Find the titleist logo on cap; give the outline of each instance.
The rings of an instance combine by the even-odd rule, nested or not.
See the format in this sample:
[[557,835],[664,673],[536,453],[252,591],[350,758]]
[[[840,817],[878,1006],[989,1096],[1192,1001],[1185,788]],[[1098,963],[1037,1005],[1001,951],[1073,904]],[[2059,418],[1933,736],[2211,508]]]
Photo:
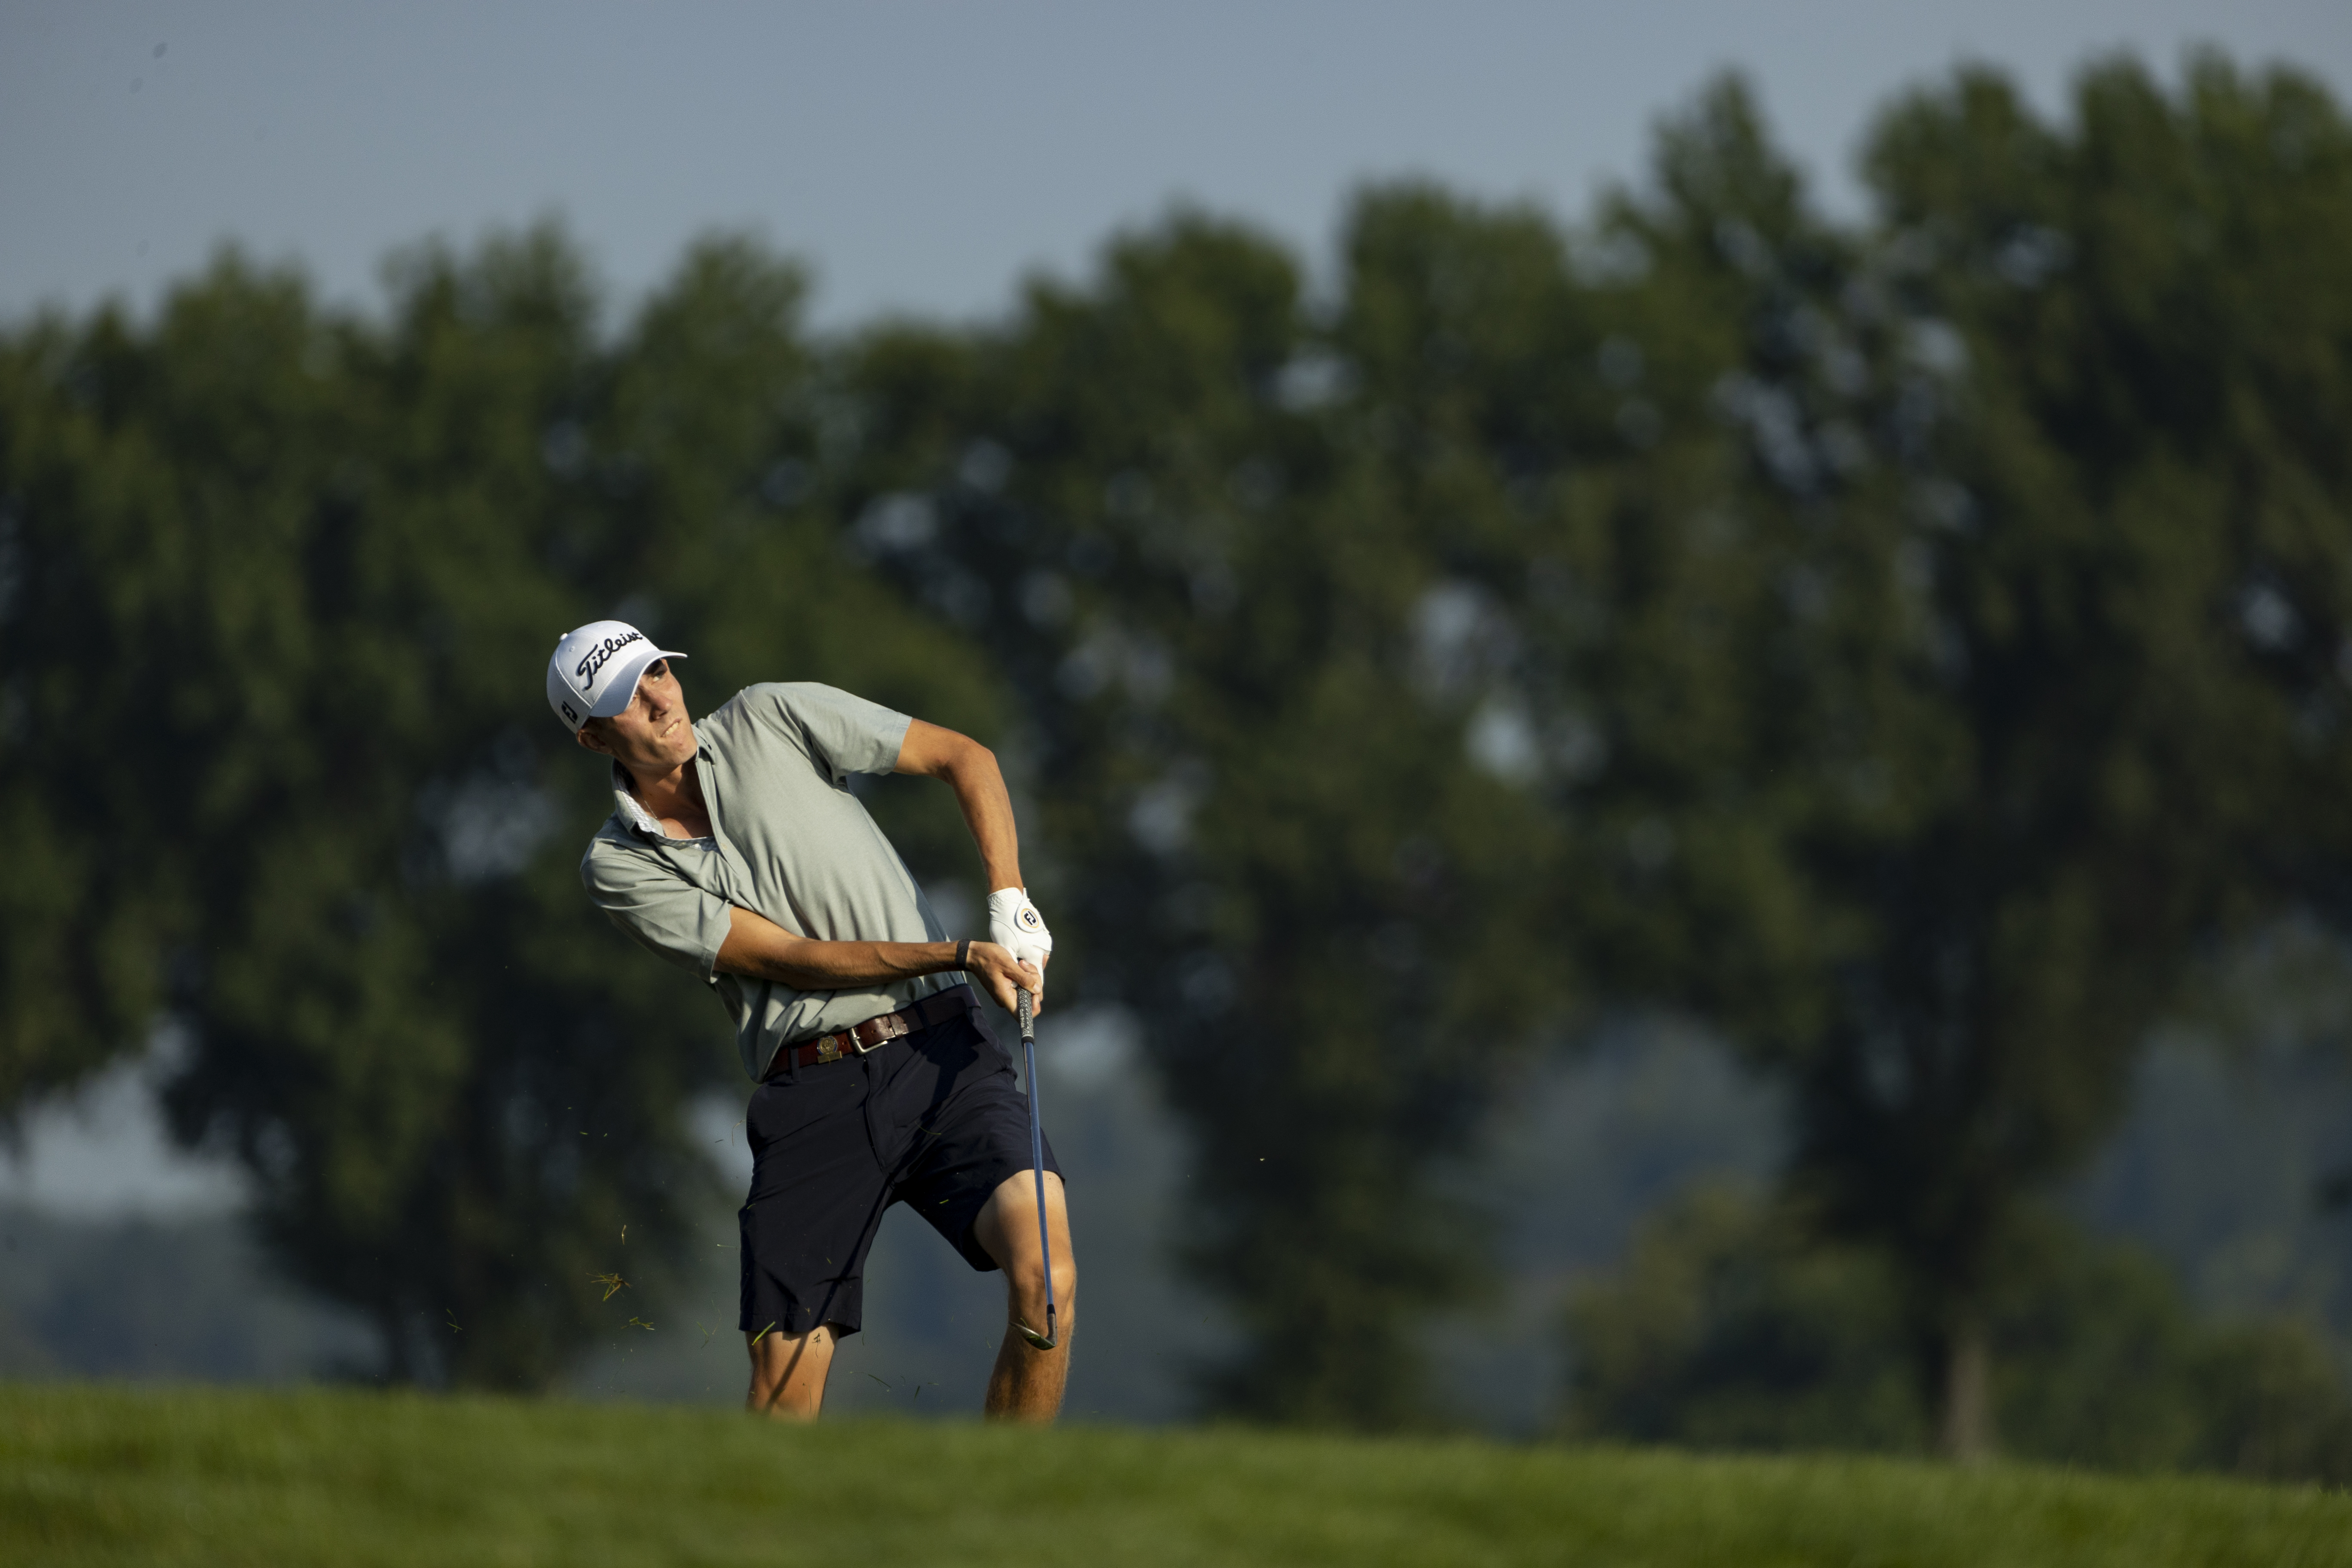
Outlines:
[[645,640],[642,633],[632,629],[623,636],[606,638],[593,647],[579,661],[574,668],[583,693],[593,692],[596,676],[617,652],[630,644]]

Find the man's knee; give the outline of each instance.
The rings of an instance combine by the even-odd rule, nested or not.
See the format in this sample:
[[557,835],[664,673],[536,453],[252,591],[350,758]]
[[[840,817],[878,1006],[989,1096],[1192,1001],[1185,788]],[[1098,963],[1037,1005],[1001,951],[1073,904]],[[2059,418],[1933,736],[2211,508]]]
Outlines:
[[832,1325],[824,1323],[797,1336],[779,1334],[772,1330],[746,1335],[753,1394],[772,1399],[787,1384],[814,1379],[820,1382],[829,1364],[836,1336]]
[[[1075,1299],[1078,1275],[1074,1258],[1067,1247],[1056,1247],[1052,1262],[1052,1281],[1053,1294],[1057,1305],[1066,1310]],[[1042,1260],[1032,1252],[1020,1258],[1007,1273],[1016,1291],[1024,1296],[1042,1297],[1045,1291],[1045,1271]]]

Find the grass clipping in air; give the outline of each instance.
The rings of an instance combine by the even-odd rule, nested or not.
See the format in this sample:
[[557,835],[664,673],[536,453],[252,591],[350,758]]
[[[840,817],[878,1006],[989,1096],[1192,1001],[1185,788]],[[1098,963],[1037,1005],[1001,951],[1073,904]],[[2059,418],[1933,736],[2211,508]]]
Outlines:
[[1605,1563],[1619,1565],[2002,1565],[2352,1564],[2352,1497],[2200,1478],[2118,1478],[1998,1466],[1966,1472],[1923,1463],[1834,1458],[1748,1458],[1444,1439],[1355,1439],[1221,1429],[1153,1432],[1075,1427],[1040,1433],[963,1424],[846,1423],[797,1429],[707,1410],[329,1392],[158,1391],[47,1384],[0,1388],[0,1563],[33,1564],[328,1563],[358,1564],[604,1563],[1047,1564]]

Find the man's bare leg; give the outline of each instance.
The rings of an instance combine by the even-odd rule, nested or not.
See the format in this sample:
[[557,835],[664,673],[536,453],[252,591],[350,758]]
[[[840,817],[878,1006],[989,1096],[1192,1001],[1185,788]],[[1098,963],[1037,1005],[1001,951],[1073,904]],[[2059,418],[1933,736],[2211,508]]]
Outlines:
[[820,1413],[835,1342],[830,1325],[821,1325],[800,1336],[786,1336],[772,1331],[745,1334],[751,1360],[751,1382],[746,1402],[747,1410],[778,1419],[805,1422],[814,1420]]
[[1043,1332],[1045,1326],[1045,1269],[1040,1253],[1034,1173],[1025,1170],[1000,1184],[975,1221],[974,1237],[1007,1274],[1008,1325],[988,1385],[985,1412],[992,1419],[1042,1423],[1053,1421],[1063,1401],[1075,1319],[1076,1270],[1061,1180],[1049,1171],[1045,1177],[1048,1226],[1051,1232],[1056,1348],[1046,1352],[1031,1345],[1019,1330],[1024,1323]]

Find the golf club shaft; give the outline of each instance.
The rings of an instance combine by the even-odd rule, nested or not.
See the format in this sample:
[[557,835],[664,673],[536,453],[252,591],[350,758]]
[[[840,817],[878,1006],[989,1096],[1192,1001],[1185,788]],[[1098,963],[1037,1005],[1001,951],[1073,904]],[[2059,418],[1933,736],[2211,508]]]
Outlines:
[[1044,1183],[1042,1131],[1035,1060],[1031,993],[1026,989],[1017,990],[1019,1025],[1024,1047],[1033,1158],[1033,1168],[1046,1296],[1046,1324],[1043,1348],[1052,1348],[1057,1341],[1050,1241]]

